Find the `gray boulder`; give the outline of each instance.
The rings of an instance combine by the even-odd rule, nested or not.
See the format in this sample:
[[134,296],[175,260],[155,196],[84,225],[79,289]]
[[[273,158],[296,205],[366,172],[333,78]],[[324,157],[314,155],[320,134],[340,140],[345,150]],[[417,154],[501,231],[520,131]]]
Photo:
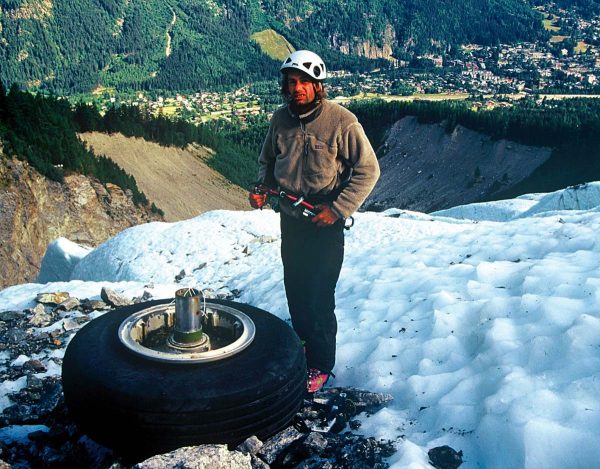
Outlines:
[[229,451],[226,445],[200,445],[202,446],[183,447],[169,453],[155,456],[148,459],[135,465],[132,469],[170,469],[174,468],[183,469],[251,469],[251,459],[250,455],[235,451]]

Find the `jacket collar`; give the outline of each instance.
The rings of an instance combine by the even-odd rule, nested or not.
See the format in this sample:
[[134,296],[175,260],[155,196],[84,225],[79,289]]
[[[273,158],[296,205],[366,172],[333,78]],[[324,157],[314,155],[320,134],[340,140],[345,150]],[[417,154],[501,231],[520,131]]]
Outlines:
[[299,114],[295,113],[289,104],[287,108],[289,114],[293,117],[298,119],[304,124],[314,121],[321,113],[323,108],[323,101],[315,102],[315,107],[303,114]]

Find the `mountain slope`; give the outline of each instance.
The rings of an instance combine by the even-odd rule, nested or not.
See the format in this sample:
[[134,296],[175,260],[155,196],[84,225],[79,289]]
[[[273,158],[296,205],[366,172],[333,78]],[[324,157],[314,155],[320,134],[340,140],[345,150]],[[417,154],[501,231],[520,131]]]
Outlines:
[[108,134],[96,132],[92,132],[79,135],[93,150],[96,154],[101,154],[110,158],[128,173],[132,175],[149,200],[162,210],[167,221],[176,221],[193,217],[203,212],[218,209],[240,210],[249,209],[247,201],[247,191],[230,183],[223,176],[207,166],[203,160],[209,156],[210,151],[197,145],[190,145],[185,149],[174,147],[164,147],[140,138],[126,137],[121,134]]
[[382,175],[374,190],[365,203],[366,209],[381,210],[393,207],[428,212],[488,199],[500,190],[508,190],[527,177],[551,157],[552,148],[528,146],[503,139],[496,140],[489,136],[458,125],[449,134],[444,123],[420,124],[415,116],[407,116],[395,123],[391,129],[385,143],[387,152],[380,160]]
[[2,268],[0,272],[0,288],[19,283],[33,281],[38,272],[43,255],[49,243],[60,237],[66,237],[75,242],[89,246],[95,246],[128,227],[163,218],[149,210],[148,206],[135,206],[131,192],[109,183],[103,185],[96,179],[73,173],[65,176],[63,183],[52,181],[40,174],[27,163],[4,156],[0,147],[0,261]]
[[356,1],[319,0],[307,1],[259,0],[226,0],[221,3],[205,0],[138,1],[118,0],[6,0],[0,8],[0,79],[9,84],[15,82],[25,87],[65,93],[87,92],[99,86],[127,89],[221,89],[276,75],[277,62],[265,54],[251,38],[252,34],[271,29],[282,36],[296,48],[313,48],[321,52],[332,68],[373,68],[366,59],[400,57],[429,50],[443,50],[450,44],[473,42],[487,43],[531,40],[544,33],[539,14],[518,0],[466,0],[457,4],[437,0],[433,2],[382,0]]

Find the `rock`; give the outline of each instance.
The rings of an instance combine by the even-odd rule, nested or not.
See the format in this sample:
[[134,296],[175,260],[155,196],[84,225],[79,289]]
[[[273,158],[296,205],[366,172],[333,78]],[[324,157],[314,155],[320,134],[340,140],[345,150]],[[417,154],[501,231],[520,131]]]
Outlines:
[[73,297],[69,297],[69,298],[59,304],[55,309],[55,311],[60,310],[66,311],[70,311],[80,306],[80,302],[77,298]]
[[39,382],[39,378],[30,375],[27,379],[27,387],[23,390],[17,393],[9,394],[10,400],[16,403],[4,409],[3,415],[9,424],[21,425],[26,424],[36,424],[44,422],[47,417],[57,408],[62,401],[62,387],[59,376],[46,377]]
[[456,451],[452,448],[446,445],[433,448],[428,451],[429,461],[436,469],[457,469],[462,463],[462,451]]
[[21,319],[25,316],[25,313],[24,313],[20,311],[3,311],[5,312],[0,312],[0,321],[7,322],[17,321]]
[[226,445],[202,445],[200,446],[186,447],[180,448],[172,452],[152,457],[135,465],[132,469],[170,469],[174,468],[183,469],[251,469],[251,456],[237,451],[229,451]]
[[359,420],[353,420],[349,421],[349,426],[352,430],[356,430],[360,428],[362,424]]
[[4,461],[2,460],[0,460],[0,469],[12,469],[12,466]]
[[[352,434],[348,431],[340,434],[310,431],[311,426],[318,426],[319,422],[336,421],[340,415],[345,419],[359,408],[366,408],[368,403],[382,403],[381,395],[353,389],[334,388],[318,394],[314,401],[305,401],[303,408],[299,414],[309,423],[303,427],[295,421],[298,426],[285,429],[263,443],[257,437],[251,437],[238,446],[235,451],[229,451],[225,445],[210,445],[182,448],[172,452],[150,458],[133,467],[151,469],[174,468],[196,468],[217,469],[221,468],[284,469],[346,468],[359,469],[384,469],[388,467],[384,460],[395,452],[394,443]],[[131,468],[121,464],[120,455],[98,445],[81,434],[70,418],[62,397],[61,378],[57,376],[38,378],[31,372],[43,365],[39,360],[29,359],[35,351],[25,350],[19,366],[10,368],[10,381],[26,374],[27,386],[23,389],[7,396],[13,405],[6,408],[0,418],[0,426],[48,425],[49,431],[33,433],[18,446],[5,451],[0,441],[0,457],[17,467],[86,467],[120,469]],[[346,402],[352,394],[359,406],[351,405]],[[45,342],[40,342],[40,346],[48,347],[49,334]],[[38,338],[32,339],[26,343],[33,343]]]
[[43,327],[48,325],[52,323],[53,319],[51,315],[46,313],[41,304],[37,305],[42,307],[42,312],[35,313],[29,320],[30,324],[35,327]]
[[236,447],[236,450],[246,454],[256,455],[259,450],[261,449],[264,444],[262,441],[255,436],[251,436],[243,442]]
[[322,454],[327,447],[328,443],[327,439],[320,434],[315,432],[311,432],[305,440],[304,439],[303,446],[312,454]]
[[144,291],[141,298],[141,302],[145,302],[148,301],[153,298],[153,294],[149,291],[148,290],[144,290]]
[[114,460],[114,455],[113,451],[97,443],[85,435],[78,440],[78,446],[84,449],[91,463],[91,467],[99,468],[108,466],[111,461]]
[[185,270],[181,270],[179,274],[175,276],[175,282],[178,283],[186,277],[186,273]]
[[277,434],[267,441],[258,452],[258,456],[269,464],[272,464],[277,459],[279,454],[292,444],[305,436],[293,427],[288,427]]
[[315,395],[314,402],[320,405],[327,406],[337,406],[346,417],[351,417],[363,412],[374,412],[393,401],[393,397],[389,394],[379,393],[374,393],[353,388],[326,388]]
[[26,332],[21,329],[15,328],[11,328],[13,329],[8,330],[6,334],[6,339],[9,344],[18,344],[26,340],[26,339],[28,335]]
[[67,300],[71,295],[67,292],[55,292],[51,293],[41,293],[37,294],[36,299],[38,303],[54,305],[57,305]]
[[0,179],[2,183],[0,198],[2,229],[0,248],[0,289],[13,285],[30,282],[38,276],[42,259],[50,243],[60,237],[67,238],[80,245],[96,246],[129,227],[150,221],[164,219],[160,215],[152,213],[149,206],[143,207],[135,205],[133,198],[120,188],[106,186],[95,179],[70,172],[65,175],[62,183],[51,180],[43,176],[26,162],[4,155],[0,160]]
[[104,302],[113,307],[117,307],[130,305],[131,301],[118,293],[111,289],[106,287],[102,287],[101,293],[101,297]]
[[28,375],[27,378],[27,386],[26,386],[29,391],[38,391],[42,389],[43,389],[44,383],[43,385],[43,380],[33,375]]
[[261,459],[255,455],[251,455],[251,465],[252,469],[270,469],[270,466]]
[[36,373],[41,373],[46,371],[47,370],[43,363],[39,360],[35,359],[30,359],[32,360],[29,360],[23,364],[23,369],[27,371],[32,371]]
[[3,415],[7,420],[9,424],[16,424],[20,425],[28,423],[34,423],[37,418],[32,411],[32,409],[25,405],[15,404],[7,407],[3,410]]
[[[481,200],[483,193],[488,198],[497,191],[494,187],[498,175],[506,174],[509,182],[502,190],[507,190],[528,176],[551,157],[552,148],[527,146],[511,142],[511,150],[506,145],[507,141],[491,137],[458,125],[451,134],[440,124],[420,123],[416,116],[406,116],[395,123],[385,138],[390,147],[379,160],[381,178],[363,205],[364,210],[377,209],[381,211],[392,207],[425,213],[466,204]],[[465,175],[473,175],[476,168],[480,168],[480,176],[485,178],[482,183],[465,186]],[[410,172],[405,164],[397,164],[405,154],[410,161]],[[429,180],[431,167],[435,167],[435,179]],[[439,178],[444,178],[444,184],[431,183]],[[437,151],[431,151],[432,142],[436,142]],[[416,142],[414,135],[421,135]]]
[[94,300],[84,299],[81,303],[81,308],[82,308],[84,312],[88,312],[101,310],[108,309],[109,307],[105,302],[98,300]]
[[44,446],[40,457],[43,467],[64,467],[66,463],[66,459],[64,455],[58,450],[48,446]]
[[213,297],[215,297],[218,299],[234,300],[240,297],[242,295],[241,294],[240,290],[236,289],[231,290],[226,286],[220,288],[217,292],[213,294]]
[[69,331],[76,329],[80,327],[80,324],[74,320],[72,319],[68,318],[64,320],[63,325],[63,329],[68,332]]
[[314,456],[296,465],[293,469],[311,469],[315,468],[322,469],[332,469],[334,468],[333,464],[329,460],[323,459],[317,456]]
[[41,303],[37,303],[35,307],[30,310],[30,312],[34,315],[38,314],[42,314],[46,312],[45,306]]

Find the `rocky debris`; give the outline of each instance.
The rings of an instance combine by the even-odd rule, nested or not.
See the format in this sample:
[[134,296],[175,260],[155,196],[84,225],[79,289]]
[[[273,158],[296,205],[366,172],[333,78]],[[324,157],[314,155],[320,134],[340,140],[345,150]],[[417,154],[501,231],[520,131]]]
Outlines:
[[430,463],[437,469],[457,469],[462,463],[462,451],[456,451],[452,448],[446,445],[445,446],[437,447],[430,449],[428,453]]
[[52,305],[58,305],[62,303],[70,298],[70,294],[67,292],[51,292],[49,293],[41,293],[36,296],[36,300],[38,303]]
[[144,291],[140,299],[140,302],[145,302],[150,300],[153,298],[153,294],[148,290],[144,290]]
[[83,311],[87,313],[87,312],[103,310],[111,308],[104,302],[99,300],[95,300],[83,299],[80,305]]
[[25,388],[18,392],[7,394],[11,401],[16,403],[5,408],[1,417],[5,425],[19,425],[40,424],[45,422],[52,412],[54,412],[62,401],[62,385],[58,376],[53,376],[41,379],[31,375],[28,375],[27,384]]
[[380,393],[373,393],[353,388],[325,388],[322,392],[316,393],[311,406],[305,406],[299,414],[300,419],[296,423],[297,427],[305,431],[338,432],[345,428],[347,422],[353,430],[360,427],[360,422],[351,419],[364,411],[368,415],[375,412],[393,400],[392,395]]
[[[254,436],[249,438],[230,451],[224,445],[205,445],[181,448],[167,454],[156,456],[134,466],[134,468],[163,469],[175,467],[187,468],[208,467],[240,467],[256,469],[281,469],[320,468],[343,469],[386,469],[389,465],[384,461],[395,452],[394,442],[375,439],[353,434],[349,431],[342,432],[348,426],[324,424],[324,422],[339,422],[340,415],[345,411],[344,420],[354,417],[366,409],[374,411],[392,400],[389,395],[372,393],[355,389],[331,388],[317,394],[313,400],[307,400],[292,425],[263,442]],[[219,454],[218,458],[219,464],[211,465],[212,460],[204,460],[206,454],[212,455],[217,450]],[[347,402],[352,398],[356,399],[355,405],[350,406]],[[245,459],[238,465],[238,455],[244,455]],[[311,430],[312,426],[321,430]]]
[[246,439],[246,440],[236,447],[236,450],[247,454],[256,455],[263,446],[264,444],[255,436],[250,437]]
[[58,304],[56,308],[55,307],[55,311],[70,311],[76,308],[80,305],[80,301],[76,298],[74,297],[70,297]]
[[[88,312],[107,310],[109,301],[108,289],[102,289],[105,302],[86,299],[73,304],[73,309],[52,308],[41,303],[31,310],[0,312],[0,380],[13,391],[6,395],[10,402],[0,416],[0,433],[11,429],[21,429],[22,438],[0,439],[0,459],[16,468],[25,467],[78,467],[124,469],[129,467],[119,455],[95,442],[80,432],[71,419],[65,407],[60,376],[61,357],[68,342],[76,329],[89,321]],[[395,452],[393,443],[353,434],[351,430],[360,427],[359,413],[374,413],[393,399],[390,395],[373,393],[352,388],[327,388],[305,402],[290,426],[264,442],[255,437],[249,438],[236,447],[228,449],[222,445],[207,445],[184,448],[140,462],[134,467],[143,468],[242,467],[255,469],[290,468],[382,469],[388,467],[385,459]],[[238,290],[225,288],[205,291],[206,297],[225,297],[234,298],[240,294]],[[61,305],[53,301],[45,304]],[[216,461],[214,466],[206,461]]]
[[449,133],[446,123],[422,123],[414,116],[406,116],[395,123],[389,131],[385,143],[377,152],[382,154],[379,160],[381,176],[376,186],[363,205],[366,210],[381,211],[391,208],[407,209],[426,213],[488,199],[512,187],[528,177],[551,157],[552,148],[528,146],[489,136],[458,125]]
[[282,452],[295,442],[303,438],[305,436],[293,427],[288,427],[267,441],[258,452],[258,456],[263,460],[269,464],[272,464]]
[[107,287],[102,287],[101,293],[101,297],[104,302],[113,307],[127,306],[133,303],[130,299],[126,298],[122,295]]
[[175,276],[175,283],[178,283],[185,278],[187,274],[186,274],[185,270],[181,270],[180,273]]
[[52,314],[48,314],[43,304],[39,303],[34,308],[30,310],[31,316],[29,320],[29,324],[35,327],[43,327],[48,325],[52,323],[53,319]]
[[[23,369],[26,371],[31,371],[35,373],[42,373],[46,371],[47,371],[47,369],[45,365],[39,360],[35,359],[33,359],[26,361],[23,365]],[[31,375],[28,376],[28,382],[30,378],[35,378]]]
[[192,447],[183,447],[169,453],[155,456],[135,465],[132,469],[170,469],[174,468],[183,469],[201,469],[205,468],[218,469],[251,469],[251,456],[237,451],[229,451],[226,445],[203,445]]
[[22,318],[26,315],[26,313],[22,311],[3,311],[5,312],[0,312],[0,321],[5,322],[9,322],[18,320]]
[[78,322],[72,319],[68,318],[66,319],[65,319],[62,325],[63,329],[68,332],[80,328],[81,326]]
[[230,300],[235,300],[241,296],[241,291],[237,289],[230,289],[226,286],[224,286],[215,291],[211,288],[207,288],[202,290],[203,293],[207,299],[212,298]]

